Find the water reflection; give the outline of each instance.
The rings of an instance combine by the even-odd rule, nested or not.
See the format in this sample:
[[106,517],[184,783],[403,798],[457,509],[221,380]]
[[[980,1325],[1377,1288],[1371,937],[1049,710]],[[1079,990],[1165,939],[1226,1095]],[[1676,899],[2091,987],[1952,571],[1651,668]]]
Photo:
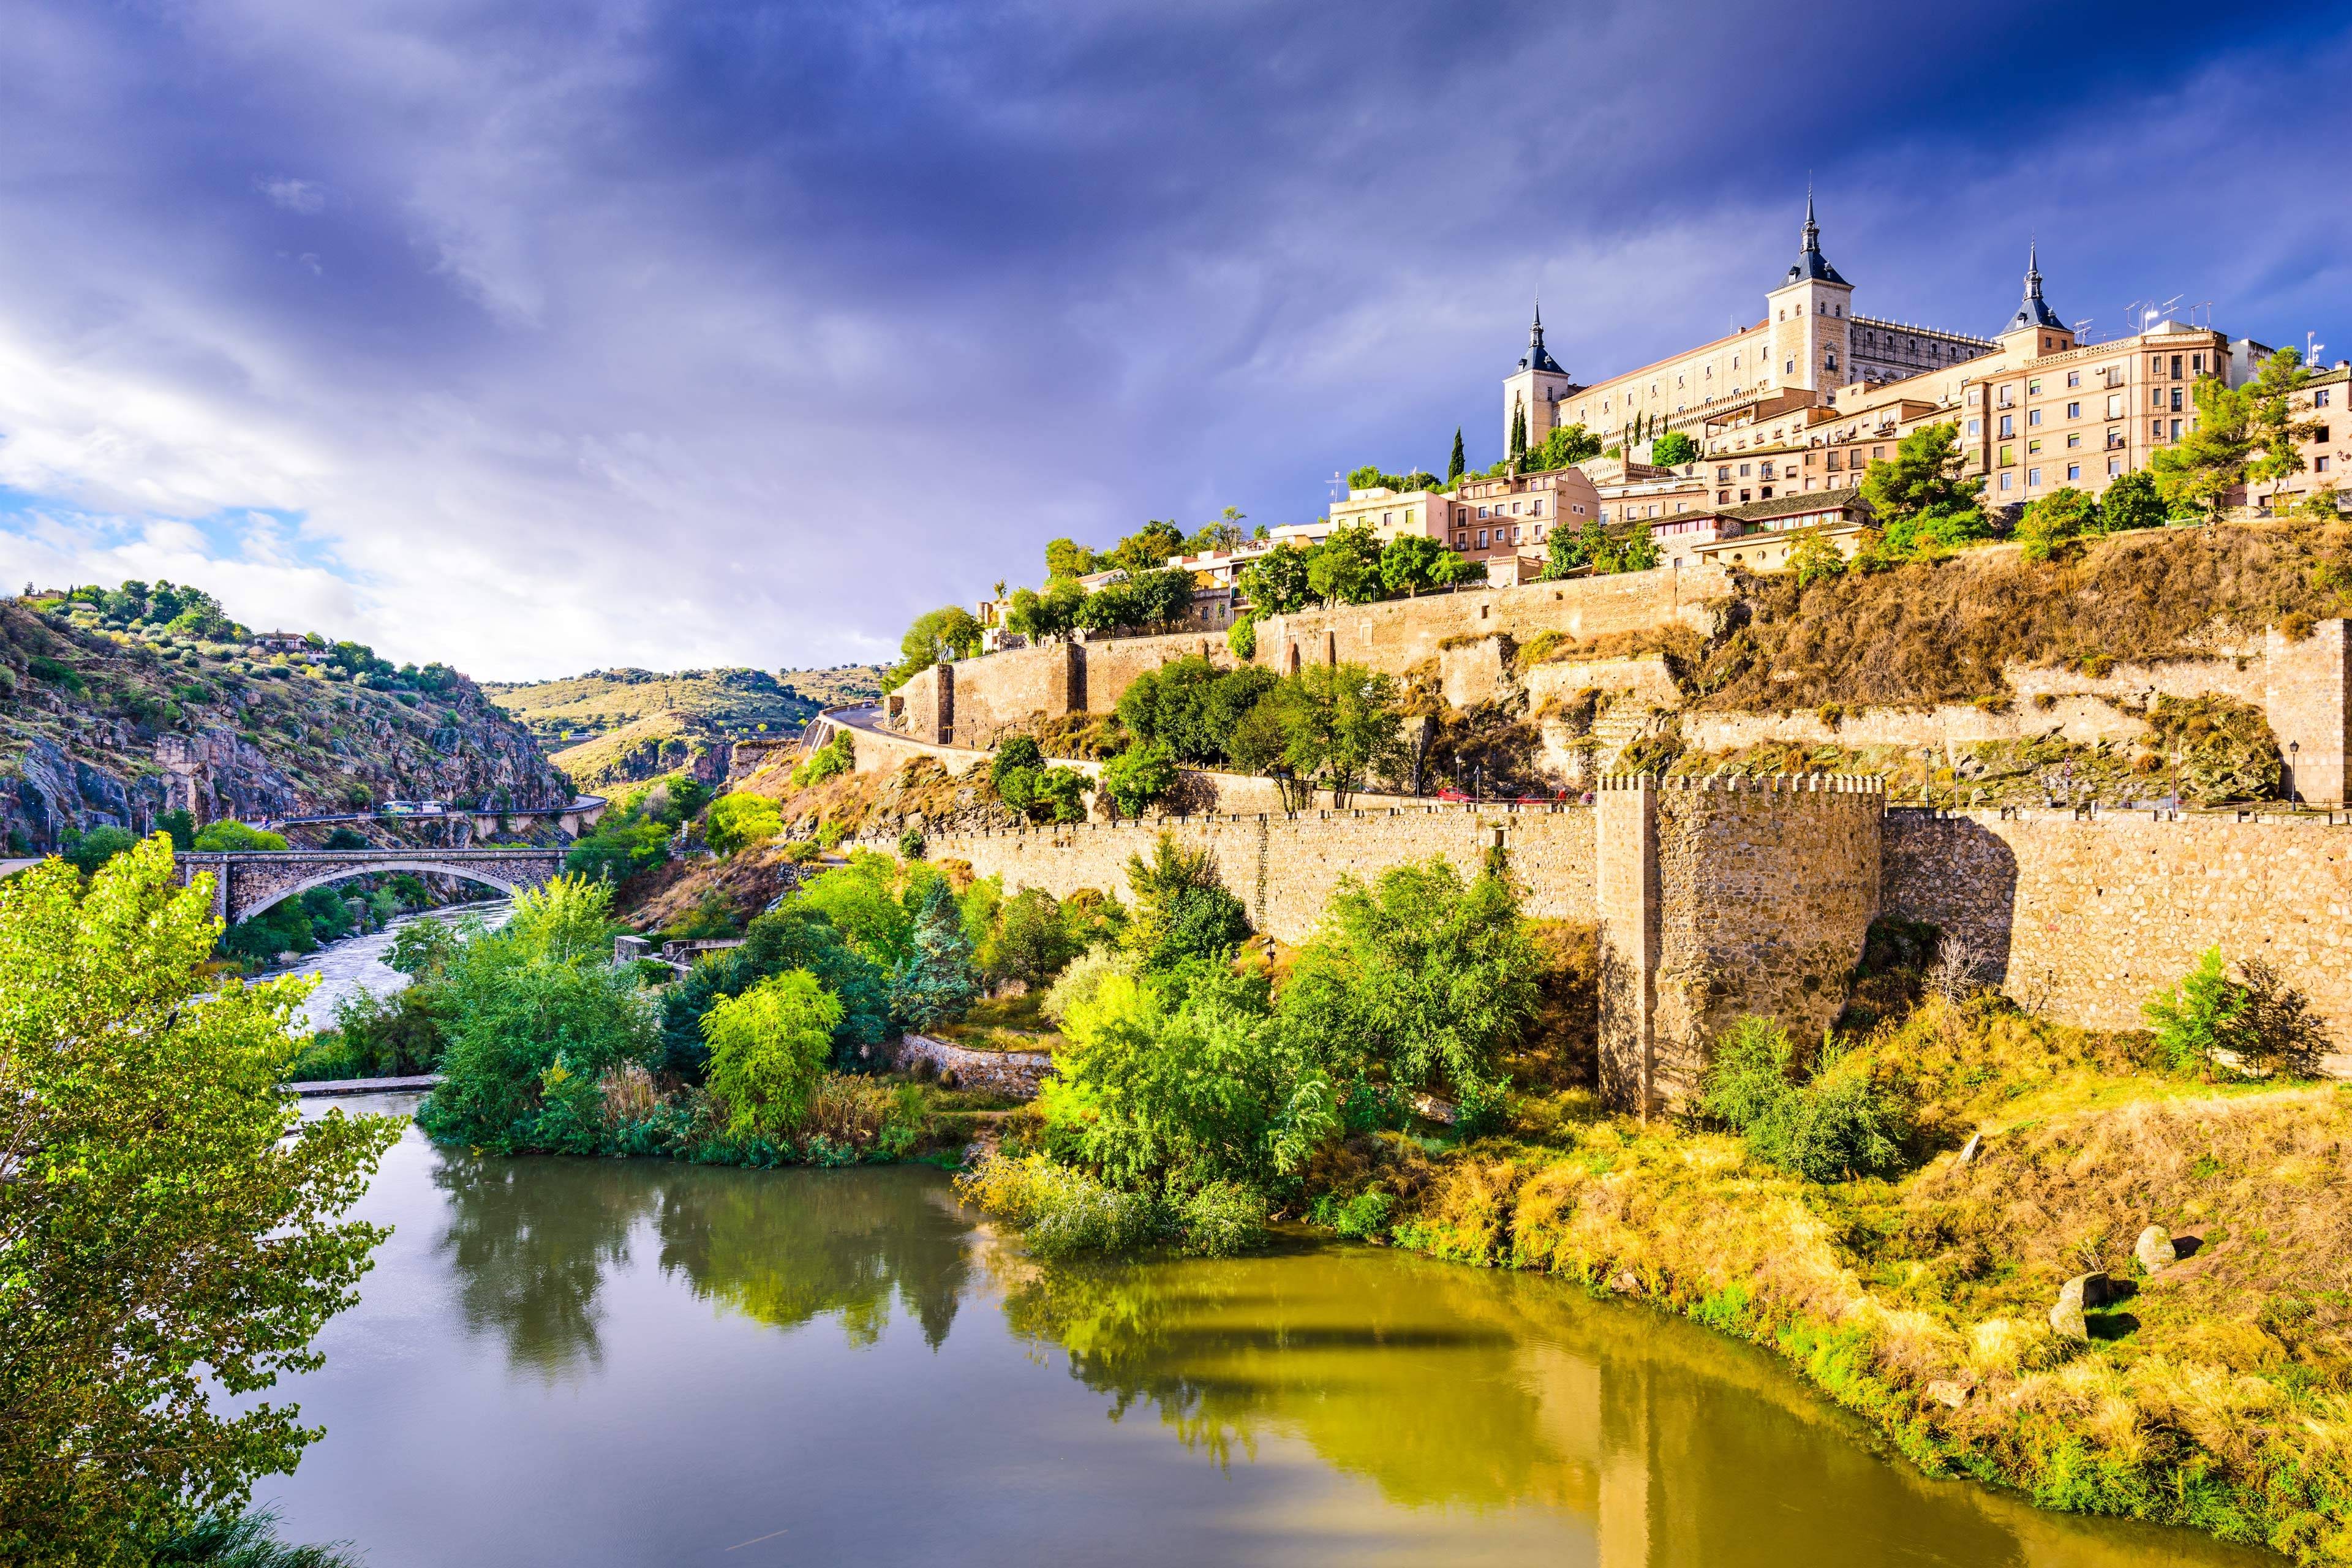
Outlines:
[[445,1153],[433,1180],[449,1197],[449,1219],[441,1245],[460,1279],[460,1301],[469,1331],[502,1339],[511,1363],[555,1379],[602,1362],[600,1292],[610,1277],[628,1268],[640,1226],[647,1226],[663,1274],[684,1279],[695,1295],[774,1328],[791,1329],[824,1316],[835,1317],[852,1348],[877,1343],[898,1301],[934,1349],[943,1342],[967,1284],[969,1225],[947,1201],[935,1173],[917,1171],[751,1172],[618,1161],[490,1158],[451,1150]]
[[448,1198],[448,1222],[439,1247],[458,1277],[460,1306],[469,1332],[503,1339],[510,1363],[552,1380],[601,1361],[599,1294],[607,1272],[630,1262],[632,1229],[655,1207],[657,1194],[638,1168],[611,1161],[504,1159],[446,1150],[432,1177]]
[[1761,1353],[1627,1305],[1588,1301],[1557,1281],[1475,1271],[1360,1248],[1299,1248],[1288,1257],[1124,1267],[1042,1266],[1009,1249],[990,1258],[1010,1326],[1024,1339],[1066,1352],[1070,1375],[1106,1398],[1111,1420],[1147,1405],[1185,1447],[1228,1466],[1280,1436],[1303,1440],[1332,1468],[1366,1479],[1394,1506],[1477,1516],[1533,1509],[1571,1515],[1591,1533],[1594,1562],[1605,1565],[1951,1563],[2115,1568],[2157,1560],[2213,1563],[2270,1561],[2186,1535],[2049,1515],[1970,1485],[1934,1481],[1891,1459],[1859,1424],[1825,1406]]
[[451,1562],[1007,1563],[1118,1562],[1137,1568],[1235,1562],[1328,1565],[1558,1562],[1620,1568],[2007,1564],[2042,1568],[2269,1563],[2185,1534],[2044,1514],[1975,1486],[1932,1481],[1875,1452],[1859,1426],[1815,1398],[1771,1357],[1635,1307],[1591,1300],[1559,1281],[1459,1268],[1373,1248],[1306,1244],[1248,1260],[1044,1268],[951,1205],[942,1176],[926,1169],[758,1172],[565,1159],[491,1160],[430,1147],[412,1129],[372,1186],[361,1215],[398,1226],[356,1310],[329,1330],[326,1367],[287,1390],[329,1435],[291,1478],[263,1489],[302,1539],[356,1539],[375,1568]]
[[967,1224],[943,1199],[935,1176],[914,1171],[755,1173],[686,1168],[661,1182],[658,1222],[663,1269],[686,1276],[697,1295],[775,1327],[791,1329],[822,1315],[836,1315],[850,1346],[863,1348],[878,1341],[895,1298],[917,1321],[926,1343],[936,1350],[944,1341],[968,1281]]

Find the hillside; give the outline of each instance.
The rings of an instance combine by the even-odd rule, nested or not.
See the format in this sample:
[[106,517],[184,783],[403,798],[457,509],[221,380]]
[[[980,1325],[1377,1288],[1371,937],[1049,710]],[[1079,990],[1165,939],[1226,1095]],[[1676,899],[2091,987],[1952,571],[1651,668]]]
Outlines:
[[526,727],[554,763],[580,789],[594,791],[686,770],[710,783],[724,775],[732,742],[751,736],[794,736],[822,708],[877,696],[879,669],[870,666],[845,666],[828,669],[770,672],[740,668],[665,673],[618,668],[542,682],[495,684],[484,688],[491,700]]
[[571,788],[520,727],[487,701],[473,681],[443,665],[396,668],[350,641],[269,654],[205,595],[131,583],[121,588],[0,600],[0,833],[12,855],[44,854],[61,847],[68,834],[111,825],[146,833],[167,808],[168,774],[158,747],[173,752],[195,787],[197,818],[256,820],[345,810],[375,800],[429,797],[461,803],[551,804],[569,797]]
[[526,727],[551,752],[659,715],[676,715],[680,733],[711,741],[740,733],[793,734],[824,707],[878,693],[877,667],[846,666],[833,669],[780,672],[737,668],[664,673],[635,668],[597,670],[575,677],[538,682],[487,684],[488,697]]

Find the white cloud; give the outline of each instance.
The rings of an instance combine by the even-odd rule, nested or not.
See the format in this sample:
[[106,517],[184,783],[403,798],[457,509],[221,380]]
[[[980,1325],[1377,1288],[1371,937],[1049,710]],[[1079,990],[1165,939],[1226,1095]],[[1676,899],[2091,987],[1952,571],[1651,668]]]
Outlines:
[[317,216],[325,212],[328,203],[328,194],[325,186],[316,182],[279,175],[255,177],[254,185],[271,204],[282,209],[305,216]]

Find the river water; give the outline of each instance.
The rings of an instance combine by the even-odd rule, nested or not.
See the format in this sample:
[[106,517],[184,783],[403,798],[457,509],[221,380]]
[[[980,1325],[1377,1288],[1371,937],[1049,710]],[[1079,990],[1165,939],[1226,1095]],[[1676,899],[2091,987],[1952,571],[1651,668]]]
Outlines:
[[398,917],[378,932],[349,938],[324,947],[301,963],[277,973],[317,974],[321,982],[305,1002],[304,1021],[313,1031],[332,1026],[335,1006],[343,997],[363,991],[380,994],[394,992],[409,984],[409,977],[384,963],[398,929],[414,921],[457,921],[476,917],[491,928],[503,923],[511,910],[510,900],[495,900],[472,902]]
[[[641,1162],[484,1158],[434,1148],[412,1128],[387,1157],[357,1214],[395,1226],[355,1307],[324,1332],[325,1367],[280,1386],[326,1434],[292,1477],[265,1480],[293,1540],[350,1539],[373,1564],[1347,1564],[2032,1565],[2038,1568],[2274,1563],[2177,1532],[2050,1515],[1965,1483],[1931,1481],[1878,1453],[1859,1425],[1823,1405],[1768,1355],[1630,1304],[1592,1300],[1555,1280],[1465,1268],[1360,1246],[1304,1242],[1248,1260],[1040,1268],[954,1205],[945,1177],[928,1168],[752,1172]],[[405,1111],[415,1098],[384,1095],[345,1104]]]

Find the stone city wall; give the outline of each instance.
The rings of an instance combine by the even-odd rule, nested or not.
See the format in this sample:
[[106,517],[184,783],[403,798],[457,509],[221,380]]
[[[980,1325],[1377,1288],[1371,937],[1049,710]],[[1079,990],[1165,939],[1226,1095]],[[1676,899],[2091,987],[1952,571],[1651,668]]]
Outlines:
[[1468,877],[1479,873],[1490,847],[1500,844],[1509,855],[1512,870],[1530,889],[1527,911],[1537,918],[1593,920],[1593,809],[1570,805],[1517,808],[1426,805],[1180,818],[1162,822],[1090,823],[933,838],[927,847],[928,858],[966,860],[979,876],[1002,876],[1007,892],[1034,886],[1065,898],[1083,887],[1132,898],[1126,873],[1129,858],[1149,856],[1160,830],[1214,856],[1223,882],[1247,908],[1255,929],[1294,944],[1312,934],[1343,875],[1368,880],[1388,868],[1440,855]]
[[1934,812],[1912,808],[1888,814],[1882,905],[1886,913],[1933,922],[1984,952],[1991,978],[2018,1001],[2085,1026],[2117,1030],[2143,1026],[2141,1005],[2152,994],[2179,981],[2206,948],[2218,944],[2228,957],[2263,959],[2306,995],[2340,1047],[2352,1042],[2352,822],[2333,812],[2252,819],[2111,812],[2080,819],[2068,812]]
[[908,1033],[889,1050],[892,1068],[909,1072],[920,1062],[929,1062],[943,1079],[951,1074],[957,1086],[985,1089],[1025,1099],[1034,1098],[1042,1081],[1053,1073],[1052,1057],[1045,1052],[975,1050],[918,1034]]

